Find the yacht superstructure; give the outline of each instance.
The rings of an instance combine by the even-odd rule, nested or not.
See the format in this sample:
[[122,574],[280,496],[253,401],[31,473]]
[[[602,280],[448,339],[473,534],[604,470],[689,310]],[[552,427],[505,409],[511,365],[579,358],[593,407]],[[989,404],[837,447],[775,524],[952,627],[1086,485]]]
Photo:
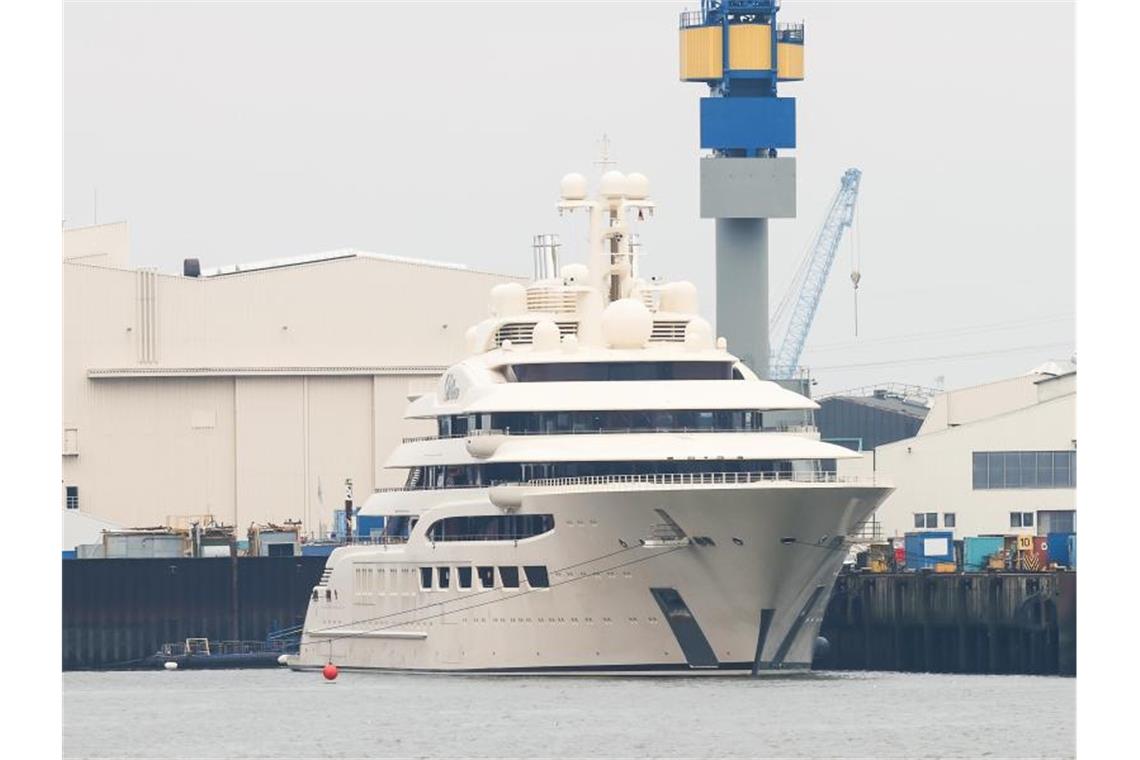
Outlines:
[[608,171],[592,199],[582,174],[563,177],[559,211],[586,213],[589,225],[589,264],[558,265],[556,248],[547,237],[537,240],[535,281],[498,285],[491,292],[491,316],[466,332],[470,356],[444,373],[435,390],[412,399],[405,416],[436,421],[436,435],[404,441],[385,465],[407,471],[406,486],[373,493],[361,512],[386,518],[380,541],[336,549],[310,599],[299,655],[289,660],[292,667],[474,672],[505,673],[742,673],[807,667],[830,589],[846,553],[844,539],[891,491],[873,480],[837,477],[835,460],[859,455],[821,440],[810,421],[815,402],[759,377],[735,358],[698,313],[696,289],[688,282],[663,283],[639,278],[634,224],[655,211],[644,176]]

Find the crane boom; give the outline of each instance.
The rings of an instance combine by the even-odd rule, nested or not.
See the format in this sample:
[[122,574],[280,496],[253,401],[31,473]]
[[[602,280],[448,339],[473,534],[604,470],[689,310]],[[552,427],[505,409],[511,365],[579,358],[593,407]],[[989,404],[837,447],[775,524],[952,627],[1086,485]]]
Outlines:
[[[798,296],[790,315],[786,331],[771,359],[771,377],[775,379],[791,378],[794,374],[819,305],[820,299],[844,232],[852,224],[861,175],[861,170],[853,168],[845,172],[824,221],[793,282],[791,296],[799,281]],[[782,321],[779,312],[773,320],[773,325]]]

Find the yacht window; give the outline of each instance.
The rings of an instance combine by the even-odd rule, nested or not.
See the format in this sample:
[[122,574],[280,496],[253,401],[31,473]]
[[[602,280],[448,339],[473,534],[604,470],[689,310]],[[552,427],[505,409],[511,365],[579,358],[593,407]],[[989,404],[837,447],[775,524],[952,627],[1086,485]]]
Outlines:
[[426,590],[430,590],[432,587],[432,567],[419,567],[420,573],[421,589]]
[[669,380],[733,380],[732,364],[720,361],[660,361],[656,362],[575,362],[516,364],[511,367],[518,382],[610,381]]
[[519,570],[517,566],[500,566],[499,571],[503,587],[508,588],[519,588]]
[[427,532],[428,539],[434,542],[457,541],[518,540],[534,537],[553,530],[554,524],[553,514],[508,514],[506,515],[492,515],[458,516],[442,518],[432,523]]
[[472,585],[472,568],[469,566],[461,566],[456,568],[458,577],[458,586],[462,589],[470,589]]
[[550,585],[546,566],[525,566],[524,571],[528,585],[532,588],[546,588]]
[[494,588],[494,566],[478,566],[477,571],[481,587],[485,589],[489,589]]
[[448,589],[450,586],[450,567],[445,566],[437,567],[437,576],[438,580],[437,587],[441,589]]

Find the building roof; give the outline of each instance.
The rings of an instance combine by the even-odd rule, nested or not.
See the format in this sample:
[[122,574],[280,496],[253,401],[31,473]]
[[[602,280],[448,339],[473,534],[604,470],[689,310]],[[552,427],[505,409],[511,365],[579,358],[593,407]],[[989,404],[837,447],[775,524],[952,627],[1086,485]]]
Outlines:
[[924,419],[929,411],[928,406],[919,400],[891,395],[879,396],[831,396],[820,400],[821,405],[831,401],[843,401],[882,411],[900,414],[919,420]]

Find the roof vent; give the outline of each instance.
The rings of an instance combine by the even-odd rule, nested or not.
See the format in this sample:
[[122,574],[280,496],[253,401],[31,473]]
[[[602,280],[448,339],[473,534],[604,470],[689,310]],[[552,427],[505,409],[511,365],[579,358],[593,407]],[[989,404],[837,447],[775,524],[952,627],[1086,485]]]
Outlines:
[[196,278],[200,277],[201,271],[199,259],[195,258],[187,258],[183,260],[183,276]]

